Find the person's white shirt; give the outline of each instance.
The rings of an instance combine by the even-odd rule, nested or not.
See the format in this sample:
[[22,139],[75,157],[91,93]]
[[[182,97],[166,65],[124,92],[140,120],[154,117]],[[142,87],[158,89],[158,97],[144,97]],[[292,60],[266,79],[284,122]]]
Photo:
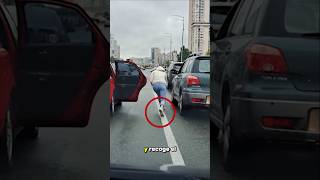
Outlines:
[[162,83],[166,84],[166,87],[168,83],[167,82],[167,77],[165,69],[162,67],[160,66],[158,67],[151,73],[150,78],[150,82],[151,84],[158,83]]

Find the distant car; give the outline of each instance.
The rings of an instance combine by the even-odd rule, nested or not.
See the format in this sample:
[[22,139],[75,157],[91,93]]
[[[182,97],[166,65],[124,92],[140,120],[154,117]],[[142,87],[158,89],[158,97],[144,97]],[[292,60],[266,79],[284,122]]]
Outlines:
[[183,63],[184,62],[172,62],[169,66],[166,71],[167,75],[168,83],[168,87],[170,88],[172,84],[172,80],[175,75],[177,74]]
[[146,78],[140,69],[135,63],[128,61],[126,61],[116,60],[114,64],[113,62],[110,67],[111,67],[110,84],[110,94],[109,98],[110,106],[110,111],[112,115],[115,111],[115,107],[121,105],[122,102],[137,102],[140,91],[145,85],[147,81]]
[[178,105],[179,114],[183,115],[188,108],[194,106],[203,107],[207,107],[210,103],[210,92],[209,88],[210,74],[210,56],[192,56],[185,61],[177,74],[172,81],[172,102]]
[[220,134],[220,141],[222,162],[227,169],[231,170],[242,151],[238,149],[247,146],[243,143],[253,140],[260,140],[306,143],[316,144],[320,142],[320,65],[320,35],[319,22],[319,9],[320,5],[319,0],[300,1],[296,0],[242,0],[237,2],[228,15],[218,35],[214,40],[211,65],[211,89],[212,97],[210,109],[210,118],[213,123],[211,129],[213,135],[210,137],[215,138]]
[[[15,6],[10,6],[8,11],[3,1],[0,1],[0,170],[9,169],[13,164],[14,146],[15,136],[23,134],[33,138],[38,136],[38,127],[85,127],[89,123],[91,106],[96,93],[101,86],[109,78],[109,64],[106,50],[109,49],[109,44],[103,34],[81,7],[71,2],[48,0],[35,1],[29,0],[15,0]],[[71,14],[74,21],[65,21]],[[79,27],[79,22],[83,22],[86,28]],[[76,34],[82,38],[71,38]]]

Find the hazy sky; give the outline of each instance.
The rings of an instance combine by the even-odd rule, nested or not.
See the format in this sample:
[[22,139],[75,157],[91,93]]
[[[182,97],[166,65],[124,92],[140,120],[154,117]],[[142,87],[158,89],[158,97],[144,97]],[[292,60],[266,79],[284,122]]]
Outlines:
[[120,53],[121,58],[138,57],[151,57],[151,47],[159,47],[163,53],[164,47],[166,52],[168,52],[170,48],[170,38],[164,33],[172,33],[172,50],[178,50],[181,46],[182,21],[171,15],[180,15],[185,17],[184,45],[187,47],[188,39],[187,35],[188,25],[188,0],[111,0],[110,7],[111,12],[110,15],[111,35],[117,40],[121,48]]

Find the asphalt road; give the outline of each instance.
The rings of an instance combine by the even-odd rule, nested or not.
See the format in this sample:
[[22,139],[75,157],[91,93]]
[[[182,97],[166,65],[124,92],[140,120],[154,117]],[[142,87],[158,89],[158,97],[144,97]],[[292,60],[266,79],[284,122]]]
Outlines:
[[[147,122],[144,114],[144,110],[148,101],[155,97],[153,90],[149,82],[141,91],[138,102],[134,102],[122,103],[121,107],[117,108],[115,113],[110,122],[110,163],[115,164],[122,164],[141,168],[158,170],[173,165],[181,165],[192,169],[209,172],[210,166],[210,152],[209,148],[210,139],[209,122],[207,110],[190,110],[185,116],[181,116],[177,113],[171,125],[164,128],[156,128],[152,126]],[[161,119],[157,110],[156,102],[154,101],[147,110],[147,114],[151,122],[157,125],[163,125],[172,118],[173,111],[170,105],[166,103],[165,108],[166,120]],[[144,153],[144,147],[170,147],[176,145],[180,151],[171,153],[155,152]],[[144,73],[148,79],[150,74],[150,70],[145,70]],[[170,93],[166,96],[171,99]]]
[[93,179],[96,180],[105,180],[107,176],[107,172],[109,164],[109,137],[108,108],[106,99],[108,91],[107,82],[98,92],[96,96],[92,107],[90,121],[88,126],[84,128],[41,128],[40,131],[39,138],[35,140],[27,140],[22,138],[18,138],[15,145],[15,161],[14,168],[8,172],[0,173],[0,180],[68,180],[72,179],[83,180]]
[[212,152],[211,164],[212,168],[212,178],[218,180],[222,179],[225,180],[257,180],[255,179],[264,180],[281,180],[285,179],[296,180],[304,179],[309,180],[316,180],[320,179],[320,147],[308,146],[296,144],[278,144],[270,143],[251,146],[253,148],[245,154],[238,163],[238,168],[231,172],[226,172],[219,162],[217,143],[211,143]]

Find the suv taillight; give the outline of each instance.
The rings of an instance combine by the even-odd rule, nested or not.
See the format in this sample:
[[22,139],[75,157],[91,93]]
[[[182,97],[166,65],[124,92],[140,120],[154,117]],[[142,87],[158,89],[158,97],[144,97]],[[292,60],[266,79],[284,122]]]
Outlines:
[[287,66],[285,62],[284,56],[280,50],[274,47],[266,45],[258,44],[254,44],[250,46],[249,46],[246,51],[246,63],[249,70],[253,72],[277,73],[282,74],[286,74],[287,72]]
[[192,75],[188,75],[186,79],[187,81],[187,85],[190,86],[200,86],[200,79],[197,77]]

